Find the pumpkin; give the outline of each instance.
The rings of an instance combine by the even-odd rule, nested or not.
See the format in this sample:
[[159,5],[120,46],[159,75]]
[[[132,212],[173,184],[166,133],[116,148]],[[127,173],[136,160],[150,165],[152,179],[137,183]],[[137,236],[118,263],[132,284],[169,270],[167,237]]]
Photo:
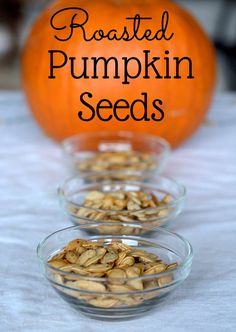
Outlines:
[[[136,132],[144,132],[160,136],[168,140],[172,146],[176,146],[193,134],[203,121],[212,99],[215,79],[215,61],[214,50],[209,40],[196,20],[180,6],[169,0],[96,0],[60,0],[53,3],[42,12],[34,23],[24,46],[22,57],[22,77],[23,87],[31,110],[35,118],[46,134],[59,141],[69,136],[82,132],[100,131],[129,130]],[[193,79],[188,78],[189,68],[187,61],[181,65],[181,79],[158,79],[152,74],[149,79],[144,79],[143,75],[130,80],[129,84],[124,84],[113,77],[102,79],[102,70],[98,69],[98,79],[72,78],[71,67],[67,65],[54,69],[55,79],[50,78],[50,50],[59,50],[69,57],[74,57],[74,70],[77,74],[82,72],[82,57],[101,57],[108,58],[116,56],[119,60],[119,74],[122,78],[125,69],[121,65],[121,57],[138,57],[144,67],[143,51],[148,50],[152,56],[159,57],[163,59],[158,64],[158,70],[164,76],[166,72],[166,62],[163,57],[169,57],[169,71],[174,73],[176,65],[174,57],[184,58],[189,57],[192,62]],[[50,23],[51,18],[57,11],[69,7],[79,7],[88,12],[89,18],[84,28],[90,37],[97,29],[122,31],[124,26],[130,25],[126,17],[134,17],[137,13],[142,17],[151,17],[152,19],[142,21],[140,25],[140,34],[147,29],[157,32],[163,12],[167,11],[170,15],[166,35],[174,34],[170,40],[141,40],[134,39],[128,42],[123,40],[92,40],[88,42],[83,39],[81,31],[73,31],[73,36],[67,41],[60,41],[55,36],[66,39],[72,15],[71,10],[65,10],[54,19],[58,27],[68,27],[64,31],[53,29]],[[102,121],[97,115],[90,121],[82,121],[77,114],[82,111],[87,112],[91,111],[81,101],[81,95],[85,92],[92,94],[83,96],[95,111],[99,102],[103,99],[107,99],[101,113],[111,115],[117,100],[126,100],[129,106],[136,100],[142,97],[142,93],[146,93],[146,106],[149,113],[153,111],[153,100],[159,100],[158,104],[164,113],[163,121],[153,121],[150,117],[137,121],[130,116],[126,121],[118,121],[114,116],[108,121]],[[54,65],[62,62],[63,53],[58,53]],[[93,63],[88,61],[86,70],[92,75]],[[120,114],[129,114],[129,107],[119,109]],[[143,104],[139,101],[139,106],[135,105],[135,111],[138,115]],[[133,64],[129,70],[135,71]]]

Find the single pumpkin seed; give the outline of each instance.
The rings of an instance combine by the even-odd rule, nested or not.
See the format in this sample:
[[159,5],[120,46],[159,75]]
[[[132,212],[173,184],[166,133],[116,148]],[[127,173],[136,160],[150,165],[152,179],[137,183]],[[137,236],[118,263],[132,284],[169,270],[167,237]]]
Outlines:
[[75,250],[78,246],[81,246],[84,241],[82,240],[76,239],[71,241],[67,244],[67,245],[65,249],[67,251],[71,251]]
[[103,256],[103,257],[101,261],[101,263],[105,264],[107,263],[111,263],[115,262],[118,258],[118,256],[116,252],[112,251],[111,251],[107,253]]
[[166,275],[168,276],[165,276],[158,278],[158,285],[161,287],[165,285],[170,283],[170,281],[171,283],[173,279],[171,275]]
[[87,267],[93,264],[99,263],[97,262],[102,259],[104,255],[104,253],[100,253],[102,254],[98,254],[91,258],[86,261],[86,263],[84,263],[84,266]]
[[106,287],[101,283],[87,280],[76,280],[78,281],[71,282],[67,282],[67,284],[66,285],[73,288],[77,288],[79,289],[91,291],[98,292],[104,292],[106,291]]
[[60,284],[64,284],[64,279],[61,275],[56,273],[57,274],[54,274],[53,278],[56,283]]
[[140,270],[139,268],[135,266],[130,266],[132,267],[128,267],[126,270],[126,273],[127,277],[131,278],[135,278],[140,276]]
[[111,265],[109,264],[95,264],[88,266],[86,269],[86,271],[94,273],[102,273],[102,272],[104,273],[110,270],[111,269]]
[[123,252],[119,252],[118,257],[116,261],[116,264],[117,266],[120,265],[125,258],[127,254],[127,252],[125,251],[121,251]]
[[75,264],[78,258],[78,255],[73,251],[67,251],[66,255],[65,256],[65,257],[68,262],[73,264],[74,262]]
[[123,293],[129,292],[133,290],[132,288],[126,285],[119,285],[113,284],[109,284],[109,286],[108,286],[111,291],[114,292],[119,292],[117,293],[122,292],[120,293],[124,292]]
[[124,260],[119,263],[121,264],[116,264],[120,267],[119,268],[125,269],[127,267],[134,265],[135,261],[135,259],[131,256],[127,256],[123,259]]
[[92,249],[88,249],[88,250],[82,253],[78,259],[76,263],[80,265],[84,265],[89,259],[95,256],[96,256],[96,250]]
[[137,305],[141,302],[143,301],[143,300],[135,296],[120,296],[120,299],[121,303],[122,303],[128,306],[133,306]]
[[49,261],[48,260],[48,264],[53,267],[56,268],[62,268],[62,267],[67,265],[68,263],[65,261],[61,259],[53,259]]
[[167,216],[170,212],[169,209],[163,209],[159,211],[158,216],[159,217],[163,217]]
[[176,263],[172,263],[166,266],[168,267],[165,269],[169,270],[174,269],[179,265]]
[[104,298],[106,299],[102,298],[98,297],[99,298],[95,298],[88,301],[88,303],[96,307],[105,308],[109,308],[113,307],[118,304],[119,300],[115,298]]
[[109,281],[110,284],[115,284],[120,285],[125,283],[126,273],[121,269],[115,268],[111,270],[107,273],[107,274]]
[[166,270],[166,264],[162,263],[159,263],[155,265],[146,270],[143,274],[145,275],[149,275],[157,273],[160,273]]

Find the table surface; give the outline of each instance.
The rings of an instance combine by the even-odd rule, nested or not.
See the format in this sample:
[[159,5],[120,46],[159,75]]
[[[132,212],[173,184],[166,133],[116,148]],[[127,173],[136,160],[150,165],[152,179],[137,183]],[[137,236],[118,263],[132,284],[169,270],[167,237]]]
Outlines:
[[2,331],[88,331],[140,332],[147,331],[173,332],[177,331],[190,332],[201,331],[213,332],[236,331],[236,173],[236,94],[217,95],[207,121],[189,141],[173,152],[166,173],[176,178],[187,186],[188,197],[186,207],[182,215],[171,225],[171,229],[186,237],[193,244],[194,256],[192,271],[188,279],[155,310],[145,316],[134,320],[121,322],[105,322],[89,319],[74,311],[60,299],[40,273],[35,250],[38,242],[53,231],[71,225],[64,216],[57,201],[56,188],[69,173],[64,165],[60,147],[44,136],[29,114],[21,92],[0,92],[0,99],[0,218],[0,259],[1,263],[0,276],[0,318]]

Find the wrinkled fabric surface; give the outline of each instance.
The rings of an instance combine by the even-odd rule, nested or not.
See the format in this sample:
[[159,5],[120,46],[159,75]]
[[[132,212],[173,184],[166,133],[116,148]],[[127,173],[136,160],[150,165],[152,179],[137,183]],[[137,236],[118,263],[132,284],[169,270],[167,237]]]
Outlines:
[[0,99],[0,232],[0,322],[0,330],[5,332],[14,331],[84,331],[88,332],[99,331],[140,332],[146,331],[175,332],[204,331],[213,332],[236,331],[236,113],[236,94],[216,95],[208,120],[189,141],[173,152],[165,173],[174,177],[186,185],[188,196],[184,213],[170,225],[171,229],[187,238],[193,246],[194,256],[192,271],[188,279],[157,308],[143,317],[128,321],[116,322],[105,322],[90,319],[71,309],[53,290],[40,272],[36,255],[36,249],[38,242],[55,230],[70,226],[59,206],[56,191],[59,184],[70,174],[64,163],[60,147],[45,136],[37,126],[28,111],[23,96],[18,92],[0,92]]

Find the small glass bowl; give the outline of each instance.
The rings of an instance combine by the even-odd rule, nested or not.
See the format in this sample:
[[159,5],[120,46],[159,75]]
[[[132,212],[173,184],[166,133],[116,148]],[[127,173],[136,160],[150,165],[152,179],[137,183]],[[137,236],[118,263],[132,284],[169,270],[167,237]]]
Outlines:
[[[84,133],[65,139],[62,144],[63,149],[66,157],[76,174],[82,177],[89,178],[94,181],[111,180],[143,180],[161,172],[165,166],[171,150],[168,142],[162,138],[146,134],[119,131],[117,132],[106,132]],[[105,152],[130,152],[130,151],[140,155],[144,155],[148,156],[148,160],[136,160],[136,157],[132,158],[128,155],[125,160],[119,162],[111,157],[101,164],[93,160],[92,163],[90,158]]]
[[[193,255],[190,243],[180,236],[176,234],[163,229],[158,229],[149,239],[135,236],[89,236],[87,230],[97,226],[89,223],[89,225],[76,226],[60,230],[50,235],[38,245],[37,252],[42,272],[59,295],[73,307],[82,313],[92,318],[105,319],[125,319],[141,315],[157,306],[167,294],[173,290],[183,282],[190,273]],[[107,277],[91,277],[62,271],[49,265],[47,261],[64,248],[70,241],[78,238],[96,241],[103,240],[106,245],[116,240],[135,248],[142,249],[159,256],[165,263],[170,264],[175,262],[179,263],[176,268],[160,273],[133,278],[127,278],[121,280],[125,283],[136,280],[143,283],[143,290],[121,291],[113,292],[107,288],[109,281]],[[83,282],[83,287],[74,284],[73,281]],[[96,291],[94,291],[92,286],[96,286]]]
[[[181,213],[184,203],[186,192],[185,187],[170,178],[162,176],[157,176],[149,182],[123,181],[105,181],[94,183],[88,183],[79,177],[74,177],[67,180],[58,191],[60,201],[70,220],[76,225],[81,225],[96,222],[99,227],[92,229],[98,234],[107,234],[134,235],[143,234],[156,228],[161,226],[165,226]],[[142,191],[153,194],[160,200],[166,195],[170,195],[171,199],[170,202],[157,207],[141,209],[133,211],[125,210],[121,211],[113,210],[98,209],[90,207],[84,205],[86,194],[91,191],[111,192],[122,191],[126,192],[135,191]],[[126,227],[121,227],[121,222],[127,223]],[[142,227],[132,227],[132,224],[136,224]]]

